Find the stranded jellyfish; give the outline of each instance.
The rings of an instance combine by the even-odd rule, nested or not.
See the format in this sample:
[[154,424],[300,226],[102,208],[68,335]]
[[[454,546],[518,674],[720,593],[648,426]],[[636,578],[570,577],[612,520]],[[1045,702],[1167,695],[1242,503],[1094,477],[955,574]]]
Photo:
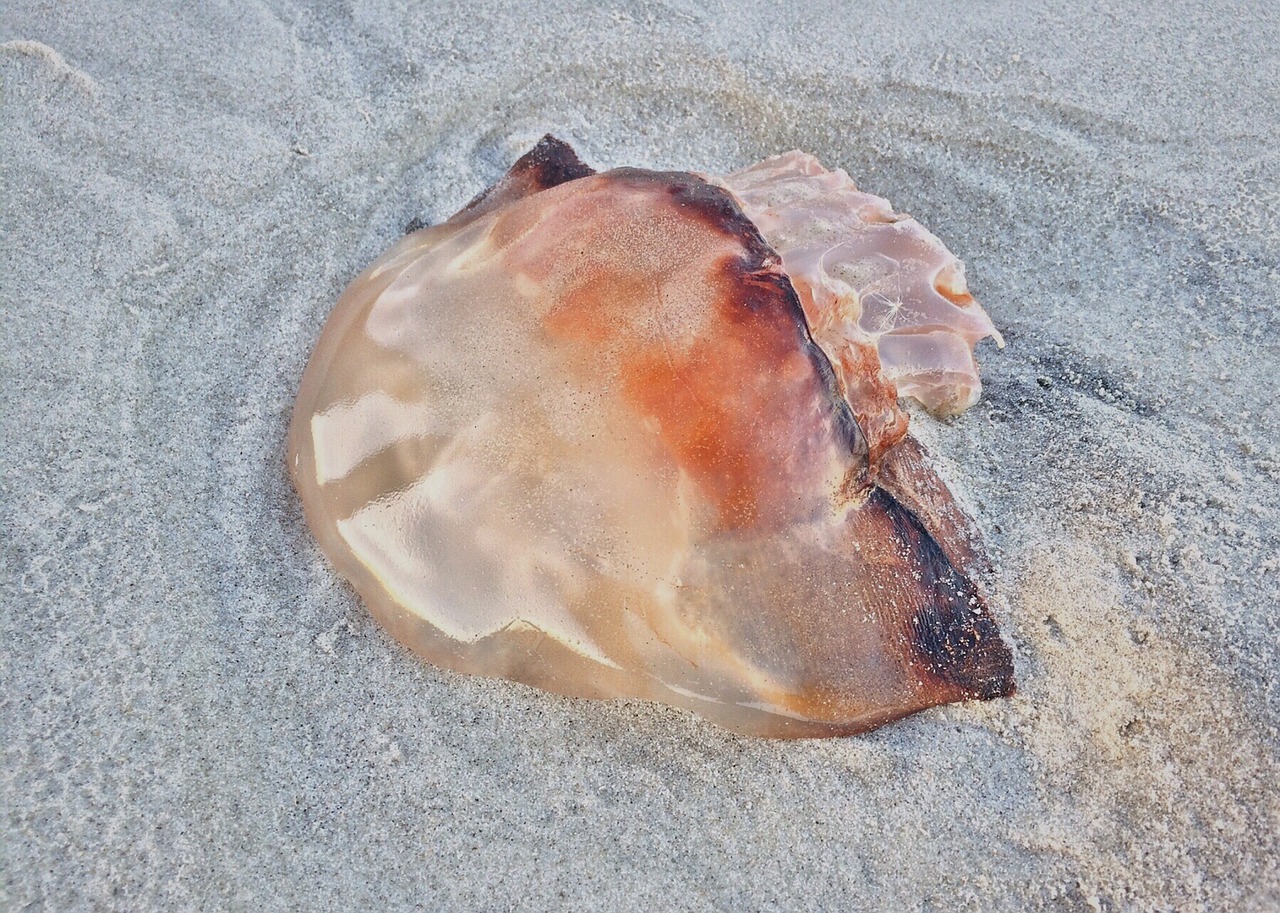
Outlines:
[[985,600],[986,560],[977,532],[910,435],[897,396],[910,395],[935,412],[958,412],[975,401],[980,387],[972,347],[997,331],[966,289],[962,264],[919,224],[801,152],[779,156],[725,177],[623,168],[596,174],[564,143],[546,136],[499,181],[447,221],[406,235],[352,283],[331,313],[304,374],[290,431],[289,462],[307,519],[324,552],[394,637],[439,666],[589,698],[641,698],[687,708],[737,732],[786,738],[859,732],[936,704],[1012,694],[1012,658]]

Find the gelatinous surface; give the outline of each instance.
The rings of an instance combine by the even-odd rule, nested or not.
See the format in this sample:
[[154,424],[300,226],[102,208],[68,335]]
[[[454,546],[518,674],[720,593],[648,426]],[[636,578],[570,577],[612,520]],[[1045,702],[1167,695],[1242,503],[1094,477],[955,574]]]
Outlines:
[[563,143],[547,138],[515,165],[509,175],[446,223],[406,236],[347,288],[327,323],[303,379],[290,434],[290,463],[309,521],[325,552],[397,638],[439,665],[590,697],[633,696],[684,706],[739,732],[776,736],[830,735],[858,731],[938,703],[1007,694],[1014,688],[1010,657],[976,583],[984,558],[971,528],[913,440],[873,453],[844,394],[853,366],[834,368],[778,255],[729,192],[692,174],[621,169],[594,175]]
[[811,331],[834,365],[842,388],[867,436],[873,459],[906,434],[907,420],[897,403],[898,394],[913,396],[933,412],[957,413],[976,403],[981,387],[972,347],[988,335],[1004,345],[992,322],[967,291],[963,264],[916,220],[894,211],[887,200],[858,190],[844,170],[828,171],[814,157],[797,151],[771,158],[721,179],[773,249],[777,251],[802,303]]

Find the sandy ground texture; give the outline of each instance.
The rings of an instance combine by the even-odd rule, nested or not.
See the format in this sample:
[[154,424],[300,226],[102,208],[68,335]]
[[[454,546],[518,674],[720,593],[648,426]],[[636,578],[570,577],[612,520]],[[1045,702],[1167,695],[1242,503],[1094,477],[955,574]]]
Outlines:
[[[0,908],[7,910],[868,910],[967,911],[1272,910],[1280,908],[1280,645],[1280,408],[1280,8],[1271,3],[1013,4],[974,2],[794,7],[668,2],[573,5],[547,0],[518,13],[498,2],[18,3],[0,13],[0,209],[2,609]],[[748,741],[662,706],[572,700],[429,668],[386,637],[318,554],[284,470],[283,435],[304,362],[340,289],[414,220],[446,217],[548,129],[573,142],[590,163],[725,170],[799,146],[920,218],[968,262],[972,285],[1010,344],[983,350],[985,399],[959,420],[914,422],[991,541],[1022,690],[1014,700],[933,710],[863,737],[811,742]]]

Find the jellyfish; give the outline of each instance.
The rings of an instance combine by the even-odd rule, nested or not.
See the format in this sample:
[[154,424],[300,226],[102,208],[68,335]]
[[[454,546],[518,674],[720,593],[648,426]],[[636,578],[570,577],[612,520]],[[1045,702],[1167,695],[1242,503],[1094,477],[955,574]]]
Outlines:
[[966,288],[963,265],[923,226],[802,152],[787,153],[725,176],[622,168],[596,173],[566,144],[548,135],[454,217],[406,235],[352,282],[329,315],[301,381],[289,435],[287,459],[308,523],[324,553],[394,638],[438,666],[586,698],[636,698],[685,708],[737,733],[773,738],[854,734],[938,704],[1011,695],[1015,688],[1011,653],[989,605],[991,570],[980,536],[910,431],[899,397],[912,397],[934,413],[960,413],[980,395],[975,344],[1000,335]]

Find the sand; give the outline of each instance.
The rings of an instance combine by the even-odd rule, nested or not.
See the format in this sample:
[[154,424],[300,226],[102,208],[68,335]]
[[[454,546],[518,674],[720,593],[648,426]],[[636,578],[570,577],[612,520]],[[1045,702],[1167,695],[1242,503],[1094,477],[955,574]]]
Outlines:
[[[0,309],[0,400],[1,909],[42,910],[1268,910],[1280,906],[1280,642],[1280,387],[1280,14],[1274,4],[875,4],[871,8],[626,2],[603,6],[540,2],[519,14],[503,3],[19,3],[0,17]],[[339,290],[413,221],[446,217],[548,129],[575,144],[589,163],[724,170],[799,146],[918,217],[968,263],[970,283],[1009,342],[982,350],[985,398],[958,420],[912,420],[988,536],[999,573],[998,611],[1016,650],[1021,693],[1011,700],[933,710],[863,737],[798,743],[740,739],[680,711],[638,703],[592,703],[438,671],[412,658],[378,628],[316,550],[283,467],[283,434],[304,361]]]

